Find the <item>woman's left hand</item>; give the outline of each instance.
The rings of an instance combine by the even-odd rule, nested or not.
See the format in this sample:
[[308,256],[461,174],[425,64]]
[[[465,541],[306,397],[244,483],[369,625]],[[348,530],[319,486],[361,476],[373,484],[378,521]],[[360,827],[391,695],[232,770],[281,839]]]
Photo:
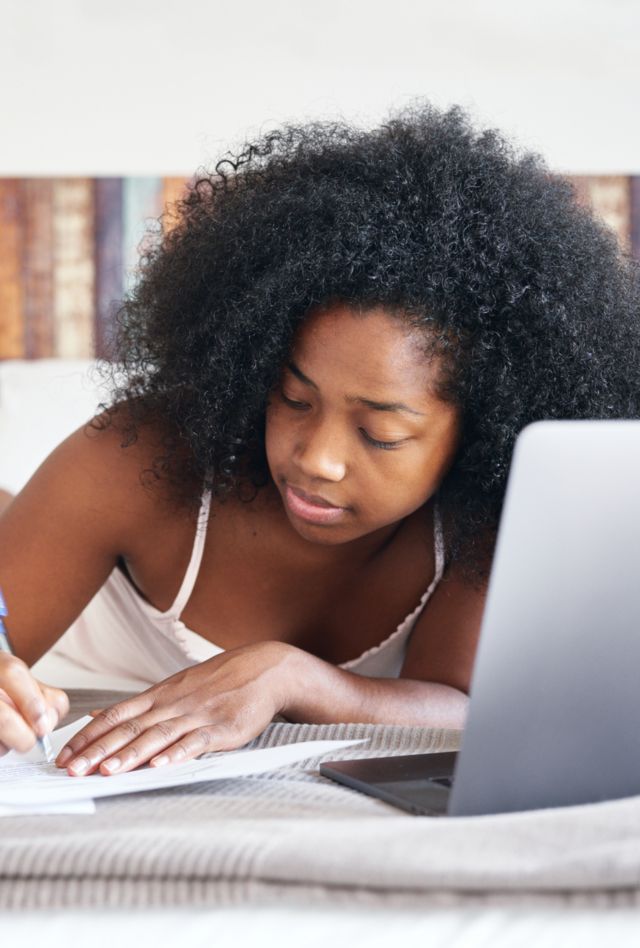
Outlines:
[[102,774],[124,773],[148,762],[153,766],[185,762],[207,752],[231,750],[240,747],[262,732],[275,716],[286,710],[292,687],[300,678],[295,666],[306,653],[285,643],[269,641],[231,650],[180,672],[137,695],[96,713],[95,719],[75,735],[61,751],[56,759],[58,767],[66,767],[71,775],[87,775],[99,769]]

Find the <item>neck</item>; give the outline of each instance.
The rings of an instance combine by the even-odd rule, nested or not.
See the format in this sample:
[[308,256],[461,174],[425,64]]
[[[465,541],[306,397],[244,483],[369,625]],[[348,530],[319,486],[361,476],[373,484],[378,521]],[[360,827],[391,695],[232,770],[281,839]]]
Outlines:
[[292,525],[284,509],[281,497],[275,485],[271,484],[264,491],[264,500],[282,532],[283,540],[289,552],[302,564],[308,565],[317,570],[357,572],[361,568],[367,566],[387,549],[394,541],[408,520],[418,517],[423,521],[431,504],[431,500],[412,515],[382,527],[377,530],[352,540],[341,543],[320,543],[309,540],[299,534]]

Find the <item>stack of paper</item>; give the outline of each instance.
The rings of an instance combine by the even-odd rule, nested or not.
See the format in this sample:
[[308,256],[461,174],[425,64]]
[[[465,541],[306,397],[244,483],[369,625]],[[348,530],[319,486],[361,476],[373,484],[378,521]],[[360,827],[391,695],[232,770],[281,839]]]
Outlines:
[[[48,813],[94,813],[96,798],[168,788],[265,772],[291,763],[325,754],[362,741],[310,741],[263,749],[243,750],[213,754],[182,764],[156,768],[146,766],[127,773],[106,776],[96,773],[82,777],[72,777],[64,770],[38,759],[41,752],[37,746],[25,756],[12,752],[0,759],[0,815]],[[88,715],[52,733],[51,744],[55,756],[70,738],[92,720]]]

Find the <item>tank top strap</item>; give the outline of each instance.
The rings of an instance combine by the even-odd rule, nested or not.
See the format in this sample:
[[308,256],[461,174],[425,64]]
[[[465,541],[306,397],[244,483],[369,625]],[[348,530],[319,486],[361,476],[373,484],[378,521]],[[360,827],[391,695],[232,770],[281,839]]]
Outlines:
[[197,521],[194,543],[190,560],[180,588],[174,601],[167,613],[178,620],[192,593],[199,571],[203,554],[207,531],[211,499],[211,491],[206,489],[203,493]]
[[434,542],[435,564],[434,587],[440,580],[444,572],[445,564],[445,549],[442,519],[438,502],[436,498],[434,505]]

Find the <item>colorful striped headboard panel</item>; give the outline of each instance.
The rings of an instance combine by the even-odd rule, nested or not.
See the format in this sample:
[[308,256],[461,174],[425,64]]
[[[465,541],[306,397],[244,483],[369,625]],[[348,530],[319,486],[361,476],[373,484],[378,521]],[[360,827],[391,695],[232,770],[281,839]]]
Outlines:
[[[133,280],[142,237],[151,222],[166,211],[162,226],[171,226],[171,207],[189,181],[186,177],[60,178],[0,178],[0,359],[75,358],[106,357],[112,332],[114,308]],[[578,200],[591,205],[615,231],[625,249],[640,259],[640,176],[569,176],[576,186]]]

